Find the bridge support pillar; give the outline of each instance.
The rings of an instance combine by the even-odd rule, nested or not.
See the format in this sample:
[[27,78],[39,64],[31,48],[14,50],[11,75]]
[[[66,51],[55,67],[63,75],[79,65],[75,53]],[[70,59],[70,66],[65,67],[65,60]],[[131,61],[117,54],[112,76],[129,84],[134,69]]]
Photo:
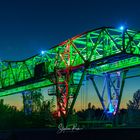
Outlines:
[[125,81],[127,71],[119,71],[117,72],[109,73],[105,73],[103,76],[104,82],[102,90],[102,92],[100,92],[95,80],[96,79],[95,76],[91,77],[90,78],[95,89],[95,93],[96,92],[102,106],[105,114],[110,118],[111,117],[116,116],[117,113],[119,109],[120,105],[123,92]]
[[32,111],[32,99],[30,91],[23,91],[22,94],[23,98],[23,102],[24,110],[25,115],[31,115]]
[[62,72],[58,71],[56,73],[56,89],[57,105],[58,117],[60,118],[60,122],[63,123],[64,127],[66,127],[67,126],[71,116],[73,112],[73,108],[75,103],[80,89],[85,75],[86,70],[78,72],[77,73],[80,73],[79,77],[77,78],[79,78],[77,83],[75,83],[74,74],[76,73],[71,73],[71,75],[68,70],[64,75]]
[[[57,52],[56,60],[55,62],[54,75],[49,79],[56,85],[56,89],[57,107],[58,117],[60,118],[60,122],[62,122],[64,126],[65,127],[66,127],[70,119],[71,114],[72,116],[73,108],[75,103],[83,80],[85,75],[86,69],[84,65],[84,67],[80,67],[80,65],[78,70],[78,67],[71,67],[71,66],[74,62],[74,60],[72,58],[72,52],[74,51],[78,51],[79,55],[83,58],[80,59],[84,59],[80,53],[76,48],[76,46],[74,46],[74,50],[72,50],[73,48],[71,42],[67,43],[64,50],[62,51],[59,50],[61,49],[56,50]],[[60,62],[63,62],[63,65],[60,66]],[[75,77],[75,76],[78,76],[76,80]],[[64,67],[66,68],[63,68]]]

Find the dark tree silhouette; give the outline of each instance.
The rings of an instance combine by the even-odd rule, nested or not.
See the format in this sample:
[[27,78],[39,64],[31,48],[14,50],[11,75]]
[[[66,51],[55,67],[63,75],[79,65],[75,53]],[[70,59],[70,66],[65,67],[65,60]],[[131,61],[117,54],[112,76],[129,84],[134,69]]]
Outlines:
[[41,89],[37,89],[39,90],[33,90],[31,91],[32,103],[32,110],[38,112],[40,111],[41,105],[44,99],[44,98],[41,92]]
[[95,118],[95,114],[96,110],[95,106],[90,103],[92,102],[89,102],[87,106],[87,109],[83,110],[83,109],[77,112],[78,118],[78,119],[82,121],[89,120],[94,120]]
[[138,89],[134,94],[132,100],[129,100],[129,102],[127,104],[128,119],[127,119],[129,126],[136,126],[134,127],[138,126],[139,128],[140,124],[140,89]]
[[132,101],[130,99],[129,102],[127,104],[127,108],[130,109],[136,110],[140,109],[140,89],[138,90],[134,93]]
[[9,104],[4,104],[4,100],[2,99],[0,99],[0,130],[4,129],[23,128],[45,128],[56,127],[56,123],[52,115],[53,112],[55,107],[54,100],[54,98],[53,98],[49,100],[44,100],[44,98],[40,90],[35,90],[31,92],[32,100],[32,112],[30,115],[26,115],[25,116],[23,108],[22,110],[18,110],[16,107],[8,105]]
[[88,105],[88,109],[91,109],[91,102],[89,102]]

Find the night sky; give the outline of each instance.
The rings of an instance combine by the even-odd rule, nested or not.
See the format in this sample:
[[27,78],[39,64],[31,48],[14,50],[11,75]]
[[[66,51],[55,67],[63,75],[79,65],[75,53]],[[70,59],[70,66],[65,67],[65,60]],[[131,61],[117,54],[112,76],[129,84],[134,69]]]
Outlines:
[[140,1],[138,0],[128,1],[130,0],[116,0],[118,1],[112,0],[72,0],[68,1],[58,0],[8,0],[0,1],[0,50],[1,48],[0,55],[0,60],[19,60],[27,58],[39,53],[41,50],[45,50],[54,46],[76,35],[86,31],[92,29],[103,26],[113,26],[117,28],[122,25],[126,26],[132,29],[140,30]]
[[0,2],[0,49],[1,47],[0,56],[1,60],[20,60],[29,57],[38,53],[42,50],[50,48],[65,40],[83,32],[88,30],[103,26],[111,26],[118,27],[123,24],[133,29],[140,30],[140,21],[139,19],[140,11],[139,7],[140,3],[138,0],[129,1],[117,0],[118,1],[110,0],[71,0],[69,1],[59,0],[10,0],[4,0]]

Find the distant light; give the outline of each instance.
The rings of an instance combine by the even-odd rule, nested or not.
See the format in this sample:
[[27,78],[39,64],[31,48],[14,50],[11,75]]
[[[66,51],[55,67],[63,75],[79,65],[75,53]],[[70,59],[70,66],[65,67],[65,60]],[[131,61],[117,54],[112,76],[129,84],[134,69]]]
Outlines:
[[124,30],[124,26],[120,26],[120,30]]
[[45,51],[41,51],[42,56],[44,53],[45,55]]

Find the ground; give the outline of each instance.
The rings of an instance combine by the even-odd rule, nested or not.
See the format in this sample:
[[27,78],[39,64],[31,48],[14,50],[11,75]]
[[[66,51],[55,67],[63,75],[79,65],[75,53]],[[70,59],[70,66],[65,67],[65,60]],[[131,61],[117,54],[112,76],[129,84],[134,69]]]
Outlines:
[[0,140],[45,140],[50,138],[52,140],[57,139],[65,139],[65,140],[69,138],[73,140],[74,139],[81,139],[79,138],[85,139],[102,140],[122,140],[120,139],[127,140],[140,140],[140,128],[124,128],[120,129],[93,129],[83,130],[67,131],[63,132],[58,134],[58,129],[33,129],[17,130],[1,131],[0,134]]

